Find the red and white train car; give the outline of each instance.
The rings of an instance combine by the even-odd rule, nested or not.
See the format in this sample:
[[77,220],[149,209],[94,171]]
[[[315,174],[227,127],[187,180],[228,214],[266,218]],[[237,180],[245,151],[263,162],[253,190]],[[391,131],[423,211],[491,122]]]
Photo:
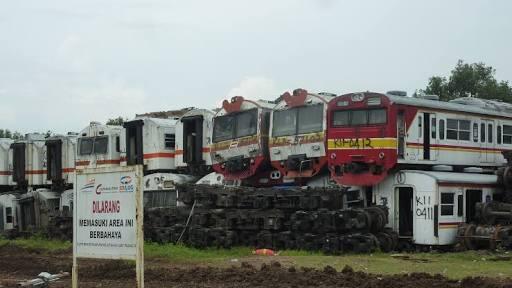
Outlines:
[[177,168],[193,175],[205,175],[211,172],[212,160],[210,150],[212,131],[212,120],[215,114],[213,111],[205,109],[192,109],[179,118],[176,124],[176,153],[175,164]]
[[85,128],[79,133],[77,143],[76,169],[107,167],[120,166],[120,148],[121,136],[123,128],[119,126],[104,125],[98,122],[91,122],[90,125]]
[[450,165],[456,172],[466,167],[481,167],[487,169],[494,169],[506,163],[501,152],[512,149],[512,114],[505,103],[471,98],[462,98],[448,102],[388,94],[365,92],[347,94],[335,98],[329,103],[328,122],[328,153],[331,176],[337,182],[344,185],[354,185],[371,186],[380,182],[394,169],[400,168],[427,169],[433,165]]
[[11,169],[9,165],[9,153],[10,145],[14,142],[10,139],[4,138],[0,138],[0,192],[6,191],[10,190],[10,186],[12,185],[11,180]]
[[[270,167],[270,160],[268,150],[269,123],[271,110],[276,103],[261,100],[255,101],[245,99],[239,95],[231,99],[231,101],[224,100],[221,111],[220,109],[213,119],[213,124],[211,154],[214,171],[223,174],[226,180],[248,180],[258,178],[259,172],[268,172]],[[274,179],[265,177],[259,179],[263,182],[254,184],[269,185]]]
[[124,136],[121,141],[121,155],[122,165],[131,165],[140,164],[144,165],[144,169],[146,174],[153,172],[167,172],[175,170],[175,133],[176,119],[167,119],[143,117],[134,120],[125,122],[123,132]]
[[45,142],[46,148],[47,178],[47,184],[51,185],[55,188],[60,189],[71,188],[71,185],[74,183],[75,159],[77,143],[77,134],[73,133],[69,133],[66,135],[57,135],[47,138]]
[[309,178],[315,176],[325,167],[327,163],[325,143],[326,143],[327,115],[328,102],[335,96],[331,94],[317,94],[309,93],[303,89],[297,89],[293,91],[293,95],[287,92],[282,95],[279,101],[272,111],[270,131],[270,138],[269,145],[271,162],[273,167],[281,172],[282,175],[287,178]]
[[22,190],[29,188],[31,189],[39,187],[44,187],[46,184],[46,176],[47,172],[46,167],[46,149],[44,135],[36,133],[31,133],[26,135],[24,140],[20,140],[16,141],[10,145],[9,158],[9,162],[12,168],[11,177],[11,183]]

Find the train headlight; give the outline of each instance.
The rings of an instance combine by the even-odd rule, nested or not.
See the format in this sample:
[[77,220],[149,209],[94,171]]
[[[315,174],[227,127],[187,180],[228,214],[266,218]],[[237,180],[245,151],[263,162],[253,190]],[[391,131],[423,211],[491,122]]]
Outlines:
[[385,157],[385,153],[384,152],[380,152],[378,155],[380,159],[384,159]]
[[222,169],[225,169],[225,165],[226,166],[224,162],[221,166]]
[[254,164],[255,162],[254,158],[251,158],[250,160],[250,164]]
[[358,102],[363,101],[365,96],[364,95],[363,93],[356,93],[351,96],[351,100],[354,102]]
[[336,160],[336,153],[331,153],[330,158],[334,160],[335,158]]

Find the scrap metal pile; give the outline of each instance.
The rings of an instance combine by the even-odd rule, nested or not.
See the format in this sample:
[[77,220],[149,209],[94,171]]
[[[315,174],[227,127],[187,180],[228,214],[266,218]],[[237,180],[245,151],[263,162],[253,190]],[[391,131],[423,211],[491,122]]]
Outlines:
[[502,153],[507,161],[507,166],[502,168],[498,169],[497,173],[500,185],[504,190],[501,196],[501,201],[496,200],[486,203],[478,203],[475,205],[476,217],[475,223],[463,224],[459,225],[457,236],[462,247],[472,250],[477,249],[489,249],[493,250],[499,248],[508,250],[512,250],[512,157],[512,151],[506,151]]
[[183,242],[191,246],[200,248],[209,247],[218,247],[247,246],[259,248],[286,249],[294,249],[325,252],[331,254],[347,252],[371,252],[379,248],[384,251],[391,251],[397,246],[398,238],[396,233],[384,227],[388,218],[388,211],[383,205],[363,208],[352,207],[348,208],[344,203],[347,195],[337,189],[311,188],[306,189],[296,188],[281,189],[273,188],[225,187],[218,186],[185,184],[178,187],[179,199],[186,206],[171,208],[159,208],[147,210],[145,216],[145,238],[160,242]]

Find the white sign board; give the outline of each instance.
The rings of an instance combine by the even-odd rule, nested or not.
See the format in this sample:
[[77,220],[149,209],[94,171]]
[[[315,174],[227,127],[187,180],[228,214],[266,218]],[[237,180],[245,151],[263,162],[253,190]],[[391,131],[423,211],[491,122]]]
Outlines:
[[142,194],[143,174],[141,166],[128,166],[124,167],[101,168],[80,170],[76,172],[74,211],[74,232],[75,257],[113,259],[136,259],[137,255],[138,228],[137,217],[137,209],[142,209]]

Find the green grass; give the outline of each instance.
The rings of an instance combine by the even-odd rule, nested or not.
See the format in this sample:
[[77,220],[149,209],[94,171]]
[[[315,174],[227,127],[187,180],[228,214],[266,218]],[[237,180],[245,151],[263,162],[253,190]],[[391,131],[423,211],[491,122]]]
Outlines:
[[[317,252],[297,251],[281,251],[278,256],[256,256],[252,254],[253,249],[245,247],[238,247],[230,249],[197,249],[179,245],[167,244],[145,243],[145,259],[157,259],[175,264],[200,265],[212,265],[220,267],[227,267],[245,261],[250,263],[257,267],[262,263],[274,260],[280,261],[284,266],[309,267],[322,268],[328,264],[339,271],[347,264],[355,270],[378,274],[395,274],[400,273],[423,272],[434,274],[441,274],[450,278],[459,279],[470,276],[505,277],[512,277],[512,260],[504,261],[492,261],[498,254],[482,251],[474,251],[451,253],[424,253],[406,254],[410,259],[398,258],[386,253],[377,253],[361,255],[355,254],[336,256],[327,256]],[[0,246],[9,245],[15,245],[26,249],[52,252],[59,250],[70,250],[72,246],[71,242],[50,240],[37,238],[9,240],[0,238]],[[506,255],[512,256],[512,253]]]

